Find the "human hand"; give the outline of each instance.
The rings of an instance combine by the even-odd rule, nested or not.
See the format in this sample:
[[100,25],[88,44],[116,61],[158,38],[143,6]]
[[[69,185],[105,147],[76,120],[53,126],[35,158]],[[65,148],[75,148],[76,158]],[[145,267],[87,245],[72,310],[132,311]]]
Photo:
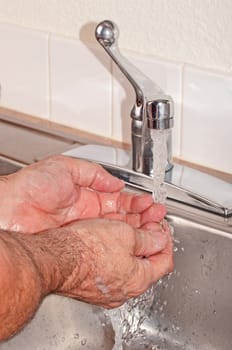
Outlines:
[[164,216],[166,212],[165,207],[159,204],[153,204],[151,196],[130,194],[121,191],[124,185],[122,181],[112,176],[108,173],[99,165],[78,159],[74,159],[62,156],[54,156],[26,167],[14,174],[4,177],[4,181],[0,181],[1,202],[0,205],[0,228],[5,230],[29,233],[34,233],[48,229],[62,226],[72,221],[87,218],[107,217],[122,220],[137,227],[140,222],[145,223],[151,221],[155,221],[159,222]]
[[78,221],[65,226],[36,234],[26,235],[21,233],[0,231],[0,301],[0,341],[11,336],[25,325],[28,320],[32,318],[43,297],[51,293],[55,293],[70,297],[107,308],[117,307],[126,301],[129,297],[134,297],[142,293],[152,284],[172,270],[173,266],[172,249],[172,240],[167,226],[161,231],[161,226],[156,223],[147,223],[141,229],[137,229],[121,221],[105,219],[90,219]]
[[149,229],[135,229],[125,223],[112,220],[94,219],[96,220],[86,220],[78,222],[67,227],[67,234],[76,235],[79,246],[81,241],[81,259],[78,265],[66,279],[64,283],[57,291],[58,293],[107,308],[117,307],[123,303],[128,299],[139,295],[146,291],[146,289],[173,269],[172,242],[167,225],[162,233],[159,224],[152,223],[148,224]]
[[[36,240],[46,239],[46,244],[42,244],[45,249],[52,251],[52,255],[58,263],[62,282],[59,280],[53,288],[53,292],[107,308],[117,307],[123,303],[129,298],[137,296],[143,293],[147,288],[173,269],[172,241],[167,224],[163,226],[161,233],[161,226],[156,223],[149,223],[145,225],[140,229],[136,229],[125,223],[120,221],[104,219],[91,219],[89,220],[83,220],[67,225],[56,232],[49,232],[44,234],[36,235]],[[47,265],[46,258],[40,257],[42,261],[39,263]],[[57,242],[54,246],[54,238],[57,234]],[[51,279],[54,285],[54,273]],[[38,247],[41,243],[37,241],[36,246]],[[51,261],[48,265],[52,266]]]

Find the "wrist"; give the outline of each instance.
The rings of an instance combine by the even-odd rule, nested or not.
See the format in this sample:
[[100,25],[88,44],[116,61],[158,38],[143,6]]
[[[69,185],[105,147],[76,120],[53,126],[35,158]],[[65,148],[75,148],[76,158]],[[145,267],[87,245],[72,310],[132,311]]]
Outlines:
[[77,253],[78,247],[75,246],[76,242],[72,238],[73,235],[61,228],[61,229],[50,231],[35,235],[28,235],[0,230],[0,325],[0,341],[7,338],[23,327],[26,323],[34,314],[44,296],[52,292],[58,291],[65,283],[76,269],[77,265]]
[[52,253],[50,248],[50,244],[47,244],[49,239],[49,233],[46,233],[46,238],[44,233],[35,235],[15,234],[20,244],[26,252],[31,261],[35,268],[35,272],[40,280],[41,292],[41,296],[43,297],[56,290],[57,286],[62,282],[62,275],[60,271],[59,265],[56,258]]
[[0,308],[0,341],[7,338],[12,335],[18,330],[23,327],[28,320],[32,317],[40,302],[43,296],[42,290],[41,279],[31,258],[21,243],[19,235],[5,231],[0,231],[0,301],[1,299]]
[[35,265],[41,280],[42,292],[43,296],[44,296],[50,293],[58,291],[67,281],[69,277],[73,274],[74,270],[77,277],[79,273],[80,259],[81,256],[80,251],[80,243],[77,235],[70,234],[70,230],[66,227],[55,229],[32,235],[21,235],[21,241]]

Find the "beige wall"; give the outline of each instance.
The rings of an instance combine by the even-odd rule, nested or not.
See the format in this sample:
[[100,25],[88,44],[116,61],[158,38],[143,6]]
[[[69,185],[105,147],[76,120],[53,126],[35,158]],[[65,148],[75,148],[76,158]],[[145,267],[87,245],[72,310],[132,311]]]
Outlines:
[[79,37],[81,32],[87,40],[92,36],[90,32],[93,27],[91,23],[100,21],[104,19],[112,19],[119,25],[121,33],[120,46],[125,49],[136,52],[178,62],[193,64],[200,67],[232,72],[232,22],[231,18],[232,10],[232,0],[226,0],[16,0],[0,0],[0,22],[19,24],[23,26],[70,37]]
[[130,111],[135,100],[134,93],[129,84],[99,45],[88,45],[94,38],[94,29],[97,22],[108,18],[114,20],[121,30],[120,45],[128,59],[153,80],[167,93],[173,97],[175,104],[175,124],[173,132],[173,154],[180,158],[226,172],[232,173],[231,151],[232,147],[231,131],[232,127],[232,40],[232,0],[0,0],[0,41],[1,45],[0,64],[0,83],[1,87],[0,106],[30,114],[62,124],[124,142],[130,142],[131,137],[130,124]]

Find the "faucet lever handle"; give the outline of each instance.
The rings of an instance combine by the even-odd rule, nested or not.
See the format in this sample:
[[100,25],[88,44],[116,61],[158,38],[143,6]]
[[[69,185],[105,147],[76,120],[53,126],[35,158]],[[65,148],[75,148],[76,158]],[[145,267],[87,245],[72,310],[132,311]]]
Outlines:
[[147,77],[138,69],[123,56],[118,48],[118,44],[119,30],[116,24],[109,20],[105,20],[97,25],[95,32],[95,35],[97,40],[113,60],[132,85],[135,91],[137,105],[143,104],[145,100],[150,98],[150,93],[157,95],[163,94],[162,90],[151,80]]
[[[153,129],[162,129],[171,128],[173,125],[173,102],[171,96],[165,95],[161,88],[150,79],[125,58],[120,52],[118,45],[119,30],[116,24],[109,20],[105,20],[98,24],[95,31],[95,35],[97,40],[113,60],[132,85],[135,91],[136,99],[135,107],[132,111],[132,118],[136,120],[145,121],[147,118],[147,127]],[[135,114],[134,111],[138,111]]]

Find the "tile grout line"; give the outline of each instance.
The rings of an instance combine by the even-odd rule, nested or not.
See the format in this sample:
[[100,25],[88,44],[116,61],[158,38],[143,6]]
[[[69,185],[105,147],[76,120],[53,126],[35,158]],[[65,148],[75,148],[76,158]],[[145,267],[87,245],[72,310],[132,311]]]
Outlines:
[[111,114],[111,123],[110,130],[111,128],[110,135],[111,139],[115,138],[114,137],[114,116],[115,118],[114,111],[114,80],[113,67],[113,63],[111,59],[110,60],[110,66],[111,78],[110,83],[111,81],[111,92],[110,96],[111,100],[111,106],[110,110]]
[[181,98],[180,115],[180,125],[179,129],[180,133],[179,146],[179,154],[182,159],[183,153],[183,119],[184,99],[184,78],[185,64],[182,64],[181,71],[181,80],[180,78],[181,84]]
[[47,53],[47,57],[48,71],[48,78],[47,76],[48,84],[48,111],[49,121],[51,121],[52,111],[52,95],[51,78],[51,33],[48,33]]

